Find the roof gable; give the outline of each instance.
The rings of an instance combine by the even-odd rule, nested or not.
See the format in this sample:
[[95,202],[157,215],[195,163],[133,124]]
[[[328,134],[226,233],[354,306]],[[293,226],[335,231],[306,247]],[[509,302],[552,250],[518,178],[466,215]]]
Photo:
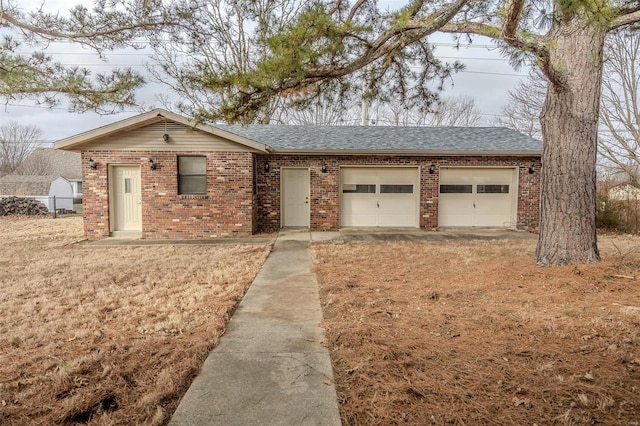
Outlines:
[[[154,127],[162,129],[163,126],[180,125],[180,128],[213,136],[217,139],[222,139],[253,151],[266,152],[267,148],[264,144],[211,126],[196,123],[182,116],[160,109],[142,114],[58,141],[53,145],[58,149],[74,151],[80,151],[84,149],[95,149],[97,145],[101,149],[108,149],[110,144],[117,140],[122,140],[122,134],[129,133],[146,127],[150,128]],[[170,137],[163,148],[169,149],[173,148]],[[114,146],[114,150],[126,149],[125,145]],[[163,134],[161,133],[158,140],[162,140]],[[170,132],[165,133],[171,136]]]

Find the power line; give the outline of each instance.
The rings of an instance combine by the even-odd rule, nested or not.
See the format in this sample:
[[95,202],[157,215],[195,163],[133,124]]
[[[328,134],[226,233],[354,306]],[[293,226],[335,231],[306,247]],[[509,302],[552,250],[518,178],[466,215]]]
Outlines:
[[466,57],[448,56],[444,56],[434,55],[439,59],[451,59],[472,60],[477,60],[492,61],[496,61],[507,62],[508,60],[509,59],[503,58],[491,58],[471,57]]
[[[454,59],[475,60],[498,61],[505,62],[509,59],[503,58],[490,58],[476,57],[454,56],[441,56],[436,54],[435,57],[442,59]],[[61,55],[84,56],[97,56],[97,53],[93,52],[46,52],[47,55]],[[105,57],[120,56],[145,56],[148,54],[139,52],[123,53],[117,53],[112,52],[104,54]],[[14,53],[21,55],[28,55],[34,52],[30,51],[17,51]]]
[[[510,73],[505,73],[486,71],[479,71],[469,70],[463,69],[465,70],[460,70],[456,72],[473,74],[490,75],[509,76],[516,77],[526,77],[527,75],[528,74]],[[415,66],[410,66],[409,68],[413,70],[419,70],[422,68]]]
[[52,110],[61,110],[68,111],[68,108],[58,107],[51,107],[43,105],[27,105],[15,104],[7,103],[2,105],[7,106],[23,108],[36,108]]
[[[42,53],[48,56],[57,55],[89,56],[93,56],[100,57],[100,53],[94,50],[84,51],[65,50],[53,51],[51,47],[47,47],[46,50],[35,47],[33,49],[25,50],[18,50],[11,52],[18,55],[30,55],[34,53]],[[140,49],[133,52],[105,51],[101,52],[102,57],[115,56],[143,56],[153,51],[145,49]]]
[[[117,67],[138,68],[146,68],[146,64],[131,64],[109,63],[61,63],[60,64],[66,67],[80,66],[85,67],[100,67],[113,68]],[[510,73],[504,73],[485,71],[464,70],[460,70],[456,72],[473,74],[486,75],[511,76],[514,77],[526,77],[528,74]],[[447,57],[451,59],[474,59],[485,60],[481,58],[467,58]],[[415,66],[410,66],[411,69],[418,70],[422,68]],[[495,59],[487,58],[487,60],[501,60],[499,59]]]
[[[90,64],[84,63],[64,64],[60,64],[68,67],[76,66],[89,67],[94,67],[113,68],[117,67],[136,68],[146,68],[146,65],[142,64]],[[528,74],[507,73],[503,73],[483,71],[464,70],[460,70],[456,72],[463,73],[485,75],[512,76],[510,77],[526,77]],[[418,69],[417,67],[414,69]]]
[[24,145],[30,145],[51,144],[57,142],[57,139],[36,139],[31,141],[19,140],[4,139],[0,138],[0,143],[7,143],[19,145],[21,144]]
[[[51,52],[47,51],[46,54],[49,55],[64,55],[85,56],[98,56],[97,52]],[[112,56],[144,56],[147,54],[138,52],[139,53],[117,53],[112,52],[104,54],[105,57]],[[17,51],[14,53],[21,55],[28,55],[34,53],[35,49],[32,51]]]
[[473,74],[494,75],[504,76],[519,77],[525,77],[528,75],[526,74],[506,73],[490,72],[480,71],[462,70],[458,72],[465,73]]
[[[35,108],[51,110],[58,110],[69,111],[69,109],[68,108],[60,107],[51,107],[44,105],[28,105],[18,104],[7,103],[3,104],[0,104],[0,107],[4,105],[4,106],[8,106],[22,108]],[[124,109],[126,110],[120,110],[116,112],[119,113],[135,113],[140,111],[134,110],[128,110]]]
[[135,68],[142,67],[147,67],[143,64],[121,64],[101,63],[103,64],[98,63],[92,64],[94,63],[59,63],[66,67],[72,67],[76,66],[81,67],[106,67],[110,68],[121,67]]
[[437,42],[435,43],[429,43],[430,46],[439,47],[453,47],[457,49],[470,48],[478,48],[489,49],[494,50],[500,47],[496,45],[490,45],[486,44],[482,45],[474,44],[461,44],[450,42],[449,43],[443,42]]
[[[598,133],[634,133],[634,131],[627,129],[615,129],[602,128],[598,129]],[[5,104],[9,106],[28,108],[53,109],[69,111],[67,109],[58,107],[59,108],[50,108],[45,106],[37,105],[27,105],[9,104]],[[491,117],[498,118],[507,118],[508,116],[501,114],[486,113],[478,112],[477,114],[481,116]],[[382,123],[393,124],[393,122],[389,120],[380,119],[376,119],[377,122]],[[58,140],[38,140],[39,142],[44,143],[48,143],[50,144],[55,142]],[[134,113],[139,112],[134,110],[123,110],[118,113]],[[352,120],[346,120],[342,122],[351,122],[349,121],[359,122],[359,119]],[[22,143],[19,141],[13,141],[11,142]],[[30,143],[29,141],[24,143]]]
[[[452,47],[457,49],[470,48],[477,48],[494,50],[499,48],[499,46],[492,44],[463,44],[452,42],[433,42],[428,44],[434,47]],[[48,45],[53,44],[64,44],[81,45],[82,43],[72,40],[48,40],[44,43]],[[132,40],[127,43],[141,47],[145,45],[151,45],[150,40]],[[31,42],[23,38],[14,38],[13,40],[23,43],[29,43]],[[128,46],[126,47],[133,48],[132,46]]]

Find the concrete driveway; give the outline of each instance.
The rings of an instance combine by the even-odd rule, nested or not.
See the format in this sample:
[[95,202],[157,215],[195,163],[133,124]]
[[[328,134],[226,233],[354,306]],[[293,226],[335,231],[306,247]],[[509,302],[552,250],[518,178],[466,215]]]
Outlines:
[[[310,238],[311,242],[326,241],[425,241],[472,240],[534,240],[538,238],[537,234],[527,232],[502,229],[452,229],[433,231],[427,231],[411,228],[344,228],[337,231],[310,231]],[[112,237],[90,242],[89,244],[99,246],[124,245],[132,246],[147,245],[195,245],[226,244],[245,244],[250,243],[261,244],[274,244],[276,236],[272,234],[257,234],[249,238],[223,238],[179,240],[145,240],[137,238],[118,238]],[[306,233],[309,229],[301,229],[291,228],[284,231]]]

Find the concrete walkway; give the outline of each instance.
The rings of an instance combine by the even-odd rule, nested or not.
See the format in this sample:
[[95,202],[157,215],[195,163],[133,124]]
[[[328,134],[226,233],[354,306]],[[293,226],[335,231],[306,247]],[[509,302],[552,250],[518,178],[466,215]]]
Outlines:
[[[296,232],[300,235],[304,235],[305,241],[310,239],[314,242],[331,241],[345,242],[356,241],[426,241],[473,240],[534,240],[538,238],[536,234],[527,232],[504,229],[489,229],[475,228],[445,229],[437,231],[426,231],[421,229],[405,228],[343,228],[337,231],[303,231],[283,230],[280,234],[280,238],[291,238],[292,232]],[[134,238],[128,237],[111,237],[87,243],[92,246],[117,246],[121,245],[134,246],[165,245],[205,245],[228,244],[271,244],[276,240],[270,233],[268,236],[255,235],[249,238],[228,238],[194,239],[187,240],[181,239],[175,239],[145,240],[138,237]]]
[[316,277],[310,271],[309,243],[311,236],[309,231],[283,230],[277,239],[274,248],[232,318],[225,334],[204,363],[202,370],[185,395],[170,422],[170,426],[229,425],[341,425],[328,349],[322,345],[323,329],[319,327],[322,317]]

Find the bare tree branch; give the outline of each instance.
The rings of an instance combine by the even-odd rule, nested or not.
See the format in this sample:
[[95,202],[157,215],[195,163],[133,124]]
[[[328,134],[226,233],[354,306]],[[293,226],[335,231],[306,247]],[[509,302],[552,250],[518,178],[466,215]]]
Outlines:
[[31,153],[36,148],[39,146],[39,140],[42,134],[42,130],[36,126],[32,125],[22,125],[17,122],[9,122],[0,126],[0,176],[13,173]]
[[542,131],[540,121],[540,115],[545,100],[548,83],[543,74],[538,70],[533,70],[528,76],[526,80],[518,83],[513,89],[509,90],[508,102],[502,109],[502,117],[497,118],[493,123],[497,125],[514,129],[537,139],[542,139]]
[[602,92],[600,118],[607,131],[601,133],[598,145],[600,155],[611,164],[624,171],[630,181],[640,184],[640,39],[640,34],[633,31],[617,31],[609,35],[606,45]]

